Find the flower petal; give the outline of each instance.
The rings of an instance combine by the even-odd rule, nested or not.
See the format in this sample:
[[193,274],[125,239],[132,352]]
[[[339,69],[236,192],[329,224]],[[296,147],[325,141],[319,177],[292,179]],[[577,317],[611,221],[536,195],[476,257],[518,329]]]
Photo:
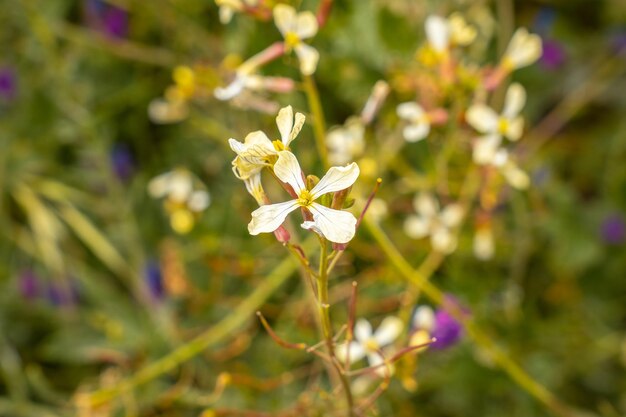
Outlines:
[[456,249],[457,245],[457,240],[454,234],[446,227],[438,227],[433,230],[431,237],[431,242],[433,249],[440,252],[444,254],[450,254]]
[[482,165],[494,163],[496,154],[502,140],[500,134],[490,134],[478,138],[474,141],[473,150],[473,159],[476,164]]
[[286,145],[289,140],[289,137],[293,127],[293,123],[294,119],[292,106],[289,105],[280,109],[276,118],[276,123],[280,133],[282,143]]
[[514,83],[509,86],[505,98],[505,103],[503,111],[502,116],[508,119],[512,119],[516,117],[524,106],[526,101],[526,92],[522,85],[518,83]]
[[429,332],[433,329],[435,317],[433,309],[431,307],[422,305],[416,309],[412,319],[412,328],[420,330],[425,330]]
[[336,243],[348,243],[354,237],[356,230],[356,219],[352,213],[345,211],[337,210],[326,207],[317,203],[313,203],[309,208],[313,216],[316,226],[329,241]]
[[318,31],[318,22],[316,17],[311,11],[305,11],[298,14],[296,18],[296,35],[301,39],[307,39],[313,37]]
[[299,59],[300,63],[300,71],[305,75],[311,75],[315,72],[319,59],[319,52],[313,47],[309,45],[303,43],[299,43],[295,48],[295,52]]
[[338,359],[342,362],[347,362],[348,356],[348,347],[349,349],[349,357],[350,363],[357,362],[365,356],[365,350],[360,343],[355,341],[351,341],[350,344],[344,343],[336,346],[335,353]]
[[422,107],[418,104],[414,102],[405,102],[397,106],[396,112],[400,118],[412,121],[420,119],[424,115],[424,111]]
[[425,26],[425,31],[429,42],[434,50],[441,52],[447,49],[449,42],[449,30],[447,20],[437,15],[431,15],[426,19]]
[[453,228],[458,226],[461,222],[463,218],[464,214],[463,207],[459,204],[454,203],[446,206],[442,211],[440,217],[442,223],[449,228]]
[[416,210],[420,215],[426,219],[430,219],[436,216],[439,211],[439,204],[437,200],[431,193],[425,192],[421,192],[417,194],[413,201],[413,205]]
[[402,320],[397,317],[389,316],[384,319],[379,326],[374,334],[374,338],[380,347],[386,346],[394,342],[398,337],[401,333],[404,327]]
[[404,226],[404,230],[407,235],[408,236],[414,239],[419,239],[424,237],[428,235],[430,227],[430,222],[423,218],[418,216],[411,216],[406,219]]
[[274,21],[277,27],[283,36],[284,37],[288,33],[294,31],[296,22],[296,12],[294,8],[290,6],[283,4],[279,4],[274,7],[273,11]]
[[403,129],[403,135],[405,139],[409,142],[416,142],[421,140],[427,137],[430,131],[430,124],[425,122],[421,122],[423,123],[411,124],[407,126]]
[[214,92],[214,96],[219,100],[223,101],[227,101],[232,99],[240,94],[243,90],[245,86],[246,82],[246,76],[237,76],[230,84],[225,87],[219,87],[215,88]]
[[326,174],[310,192],[314,200],[325,194],[338,191],[343,190],[353,185],[360,173],[359,166],[353,162],[344,167],[331,167]]
[[302,171],[295,155],[288,151],[281,151],[278,155],[278,159],[273,168],[275,174],[280,180],[290,185],[298,195],[306,188],[302,176]]
[[257,235],[260,233],[267,233],[272,232],[279,228],[285,220],[288,214],[296,209],[298,205],[296,200],[292,200],[287,202],[267,205],[264,205],[252,212],[252,219],[248,225],[248,230],[251,235]]
[[509,122],[508,127],[505,133],[505,135],[508,139],[512,141],[516,141],[520,139],[522,135],[523,131],[524,124],[524,120],[521,116],[514,119]]
[[535,34],[530,34],[526,28],[519,28],[513,35],[507,48],[504,55],[503,60],[514,69],[525,67],[535,62],[542,55],[542,42],[540,37]]
[[489,107],[483,104],[474,104],[467,110],[465,118],[468,123],[477,130],[482,133],[491,133],[496,131],[498,127],[498,122],[499,118],[495,111]]
[[297,136],[301,130],[305,122],[306,118],[304,114],[297,112],[295,115],[295,119],[293,127],[286,142],[283,142],[287,148],[290,144]]
[[367,320],[363,319],[358,319],[354,327],[354,334],[357,341],[364,343],[369,340],[372,336],[373,330],[371,324]]
[[252,195],[260,206],[266,204],[265,193],[261,181],[261,174],[259,170],[257,172],[248,176],[244,181],[246,188],[250,195]]

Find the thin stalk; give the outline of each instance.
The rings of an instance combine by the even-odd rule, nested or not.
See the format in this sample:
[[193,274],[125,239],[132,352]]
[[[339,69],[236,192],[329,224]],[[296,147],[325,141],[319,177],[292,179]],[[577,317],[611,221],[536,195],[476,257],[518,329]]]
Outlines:
[[328,158],[328,154],[325,142],[325,135],[326,129],[325,124],[325,120],[319,96],[319,93],[312,77],[308,75],[303,75],[303,85],[307,98],[310,112],[312,116],[314,135],[320,158],[326,170],[330,167]]
[[331,362],[339,377],[344,392],[346,397],[346,402],[348,409],[348,416],[351,417],[355,416],[354,409],[354,402],[349,381],[338,363],[335,359],[333,333],[329,312],[328,283],[328,259],[327,240],[320,237],[320,256],[319,271],[317,277],[317,283],[318,311],[322,328],[322,331],[329,355],[332,360]]

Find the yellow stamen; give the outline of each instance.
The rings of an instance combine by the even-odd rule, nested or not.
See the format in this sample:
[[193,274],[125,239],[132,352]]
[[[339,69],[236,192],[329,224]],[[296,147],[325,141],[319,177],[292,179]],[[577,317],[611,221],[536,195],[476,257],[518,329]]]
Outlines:
[[287,49],[291,49],[297,46],[301,41],[300,37],[295,33],[293,32],[288,32],[285,36],[285,42]]
[[377,352],[380,348],[379,344],[378,343],[374,338],[369,338],[364,344],[365,349],[368,351],[373,352]]
[[509,130],[509,122],[508,120],[504,118],[500,118],[499,122],[498,123],[498,129],[499,133],[504,134]]
[[313,202],[313,197],[309,191],[307,190],[302,190],[299,195],[299,197],[297,201],[300,206],[306,207],[310,206]]
[[281,140],[273,140],[272,143],[276,151],[281,152],[279,151],[287,150],[287,149]]

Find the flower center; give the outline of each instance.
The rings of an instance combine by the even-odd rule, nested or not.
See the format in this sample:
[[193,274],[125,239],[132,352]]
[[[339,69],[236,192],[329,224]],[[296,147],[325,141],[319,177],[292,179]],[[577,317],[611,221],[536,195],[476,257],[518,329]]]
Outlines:
[[290,49],[296,47],[301,41],[300,37],[295,33],[293,32],[288,32],[285,36],[285,42],[288,49]]
[[381,348],[380,347],[377,341],[373,338],[369,338],[364,344],[364,346],[367,351],[374,352],[379,352],[377,351]]
[[281,151],[287,150],[282,141],[277,139],[277,140],[272,141],[272,143],[276,151],[280,152]]
[[504,118],[500,118],[499,122],[498,123],[498,129],[499,133],[504,134],[508,131],[509,127],[509,122],[508,120]]
[[302,190],[299,195],[297,202],[300,206],[306,207],[310,206],[313,202],[313,197],[310,192],[310,191],[306,190]]

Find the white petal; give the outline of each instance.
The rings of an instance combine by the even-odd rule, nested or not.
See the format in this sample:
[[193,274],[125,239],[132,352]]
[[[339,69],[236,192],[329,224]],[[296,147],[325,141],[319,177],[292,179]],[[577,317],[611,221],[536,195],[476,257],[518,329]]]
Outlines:
[[515,188],[521,190],[527,189],[530,184],[530,179],[528,175],[516,165],[512,162],[508,162],[502,169],[502,173],[506,179],[509,184]]
[[542,45],[541,38],[537,35],[531,34],[524,28],[519,28],[512,37],[504,56],[504,60],[515,69],[524,67],[533,63],[542,55]]
[[279,4],[274,7],[273,11],[274,21],[277,27],[283,36],[286,36],[287,33],[294,31],[296,22],[296,12],[294,8],[290,6],[283,4]]
[[314,200],[325,194],[342,190],[352,186],[358,177],[360,172],[358,165],[354,162],[344,167],[331,167],[326,174],[311,191],[311,194]]
[[436,227],[431,235],[431,243],[434,249],[442,253],[447,254],[452,253],[456,249],[457,243],[456,237],[453,234],[447,227]]
[[349,348],[349,355],[350,363],[353,363],[361,359],[365,356],[365,350],[361,344],[355,341],[351,341],[349,345],[346,342],[335,347],[335,353],[337,357],[340,361],[345,363],[348,358],[348,346]]
[[523,133],[524,121],[521,116],[509,121],[505,135],[508,139],[512,141],[516,141],[520,139]]
[[432,47],[437,51],[441,52],[447,49],[449,42],[449,30],[447,21],[443,18],[435,15],[431,15],[426,20],[425,25],[425,29],[428,40]]
[[290,144],[297,136],[301,130],[305,122],[306,118],[302,113],[297,112],[295,115],[295,121],[292,129],[286,142],[283,142],[287,148]]
[[367,355],[369,366],[372,367],[377,367],[376,372],[380,377],[384,377],[388,376],[393,375],[394,371],[393,364],[378,366],[384,363],[383,357],[378,353],[371,353]]
[[414,329],[425,330],[429,332],[433,329],[435,321],[434,313],[432,308],[428,306],[419,306],[416,310],[413,316],[412,321],[412,326]]
[[371,324],[367,320],[363,319],[358,319],[354,327],[354,335],[357,341],[364,343],[369,340],[372,336],[373,330]]
[[214,92],[214,96],[219,100],[223,101],[227,101],[232,99],[237,96],[242,92],[246,82],[246,77],[241,77],[237,76],[231,83],[225,87],[219,87],[215,88]]
[[148,186],[148,191],[150,195],[154,198],[160,198],[166,196],[169,192],[170,186],[169,188],[170,180],[172,173],[170,172],[158,175],[149,181]]
[[403,129],[403,135],[405,139],[409,142],[416,142],[423,139],[427,137],[430,131],[430,124],[426,122],[415,124],[411,124],[407,126]]
[[265,193],[261,181],[261,173],[257,172],[244,179],[244,183],[249,194],[252,195],[260,206],[266,204],[265,197]]
[[483,260],[487,260],[492,258],[495,252],[495,248],[493,236],[492,232],[490,228],[480,228],[474,236],[473,247],[474,254],[478,259]]
[[189,172],[181,170],[175,170],[172,174],[169,180],[168,188],[169,198],[177,202],[186,202],[191,194],[193,189],[192,178]]
[[278,159],[273,168],[275,174],[280,180],[290,185],[294,189],[295,193],[299,195],[302,190],[306,189],[302,175],[302,171],[295,155],[288,151],[281,151],[278,155]]
[[301,39],[307,39],[313,37],[317,33],[318,29],[318,22],[316,17],[313,13],[309,11],[305,11],[298,14],[296,18],[296,35]]
[[467,110],[465,118],[470,125],[480,132],[485,133],[491,133],[497,131],[499,117],[495,111],[489,107],[483,104],[474,104]]
[[321,205],[317,203],[313,203],[309,208],[313,216],[316,226],[329,241],[336,243],[348,243],[354,237],[356,230],[356,219],[352,213],[345,211],[332,209]]
[[252,212],[252,219],[248,225],[248,230],[251,235],[256,235],[260,233],[267,233],[272,232],[279,228],[285,220],[289,213],[297,209],[298,205],[296,199],[288,202],[266,205],[264,205]]
[[463,218],[464,214],[464,210],[460,204],[453,203],[448,205],[442,210],[440,219],[443,224],[450,228],[454,228],[460,224]]
[[311,230],[319,235],[319,236],[324,237],[323,233],[322,232],[314,221],[306,221],[301,224],[302,228],[306,230]]
[[422,107],[418,104],[414,102],[407,102],[399,104],[396,110],[399,117],[410,121],[418,120],[424,115],[424,111]]
[[430,227],[430,222],[418,216],[411,216],[406,219],[404,226],[404,230],[407,235],[408,236],[414,239],[419,239],[424,237],[428,235]]
[[525,90],[521,84],[517,83],[514,83],[509,86],[505,98],[505,103],[503,111],[502,116],[508,119],[512,119],[516,117],[524,106],[526,101],[526,94]]
[[384,319],[379,326],[374,334],[374,338],[381,347],[388,345],[394,342],[402,332],[404,324],[400,318],[392,316],[389,316]]
[[319,59],[319,52],[313,47],[304,43],[300,43],[295,47],[295,51],[299,59],[300,63],[300,71],[305,75],[311,75],[315,72]]
[[291,105],[281,108],[276,118],[276,123],[280,133],[282,143],[287,144],[289,140],[289,137],[293,127],[293,110]]
[[206,209],[210,204],[210,196],[207,191],[201,190],[197,190],[192,193],[187,202],[187,205],[190,210],[194,212],[200,212]]
[[430,219],[436,216],[439,211],[439,204],[432,194],[427,192],[421,192],[417,194],[413,201],[413,205],[416,210],[420,215],[426,219]]
[[222,24],[228,24],[231,20],[234,13],[234,11],[231,7],[227,6],[221,6],[219,9],[219,19]]
[[501,136],[498,134],[492,134],[490,135],[486,135],[476,139],[474,143],[473,154],[473,158],[474,162],[481,165],[494,163],[496,153],[501,142]]

